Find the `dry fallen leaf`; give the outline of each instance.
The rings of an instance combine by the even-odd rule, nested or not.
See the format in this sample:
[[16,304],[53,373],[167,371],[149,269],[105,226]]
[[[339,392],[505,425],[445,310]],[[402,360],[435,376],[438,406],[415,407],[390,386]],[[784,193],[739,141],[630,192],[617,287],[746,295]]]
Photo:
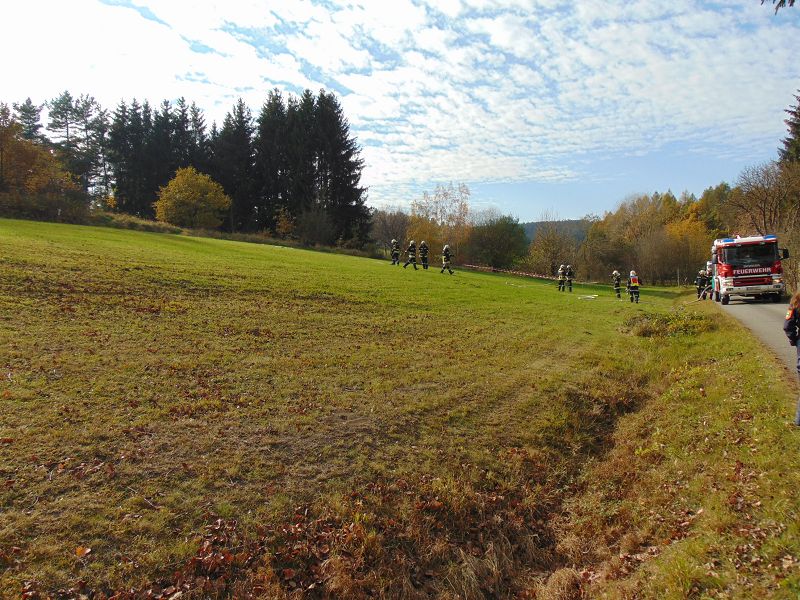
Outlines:
[[88,547],[79,546],[75,549],[75,553],[77,557],[82,558],[88,555],[92,550]]

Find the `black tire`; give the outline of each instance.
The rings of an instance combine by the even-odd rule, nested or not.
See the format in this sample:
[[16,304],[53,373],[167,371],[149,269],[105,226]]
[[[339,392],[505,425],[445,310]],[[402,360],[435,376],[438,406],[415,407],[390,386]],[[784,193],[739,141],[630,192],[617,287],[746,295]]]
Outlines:
[[726,294],[721,296],[721,304],[724,305],[728,305],[730,301],[730,296]]
[[772,296],[772,302],[775,303],[780,303],[782,300],[782,294],[778,293],[777,293]]

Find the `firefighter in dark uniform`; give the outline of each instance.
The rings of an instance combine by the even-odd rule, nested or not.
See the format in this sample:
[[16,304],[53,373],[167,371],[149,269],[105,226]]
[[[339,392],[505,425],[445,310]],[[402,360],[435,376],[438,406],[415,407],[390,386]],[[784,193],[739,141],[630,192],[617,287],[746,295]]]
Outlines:
[[574,271],[571,266],[572,265],[567,265],[565,269],[565,276],[567,285],[570,293],[572,292],[572,282],[574,278]]
[[396,239],[392,239],[391,244],[391,256],[392,260],[391,265],[399,265],[400,246]]
[[558,291],[563,292],[565,289],[565,279],[566,281],[565,265],[561,264],[558,270]]
[[639,288],[640,284],[638,276],[634,270],[631,269],[626,288],[630,296],[630,303],[639,303],[639,299],[640,293]]
[[446,268],[452,276],[453,272],[450,263],[453,255],[450,249],[449,245],[445,244],[443,248],[442,255],[442,268],[440,274],[444,272]]
[[427,270],[429,265],[428,261],[429,249],[427,244],[425,241],[421,241],[419,248],[419,253],[423,269]]
[[698,299],[702,298],[704,301],[706,298],[707,290],[706,290],[708,283],[708,278],[705,270],[700,270],[697,275],[695,281],[697,296]]
[[[800,292],[796,292],[792,297],[790,303],[784,322],[783,329],[787,336],[790,344],[796,348],[797,354],[797,362],[796,366],[799,377],[800,375]],[[800,426],[800,398],[798,400],[794,422],[795,426]]]
[[613,288],[615,292],[618,299],[621,299],[621,275],[618,270],[614,270],[611,275],[612,276]]
[[409,264],[413,264],[415,270],[417,270],[416,255],[416,246],[415,241],[411,240],[407,249],[408,257],[407,261],[403,266],[405,269]]

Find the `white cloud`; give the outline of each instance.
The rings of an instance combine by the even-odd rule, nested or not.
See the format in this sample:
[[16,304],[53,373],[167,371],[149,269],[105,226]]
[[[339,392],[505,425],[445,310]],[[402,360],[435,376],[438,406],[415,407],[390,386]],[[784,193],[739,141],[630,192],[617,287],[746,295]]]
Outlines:
[[[567,6],[560,0],[346,0],[264,3],[258,0],[230,0],[223,4],[168,0],[133,0],[164,23],[145,18],[135,10],[91,0],[9,2],[0,25],[4,101],[45,101],[65,90],[93,94],[108,108],[134,96],[156,102],[183,96],[205,108],[208,120],[219,120],[240,95],[256,113],[271,87],[292,90],[330,86],[342,91],[341,101],[355,133],[364,145],[364,183],[371,186],[373,201],[395,202],[411,191],[438,181],[563,181],[590,171],[591,156],[644,154],[667,144],[685,144],[686,152],[758,157],[784,135],[783,112],[800,80],[800,66],[794,53],[800,26],[789,8],[776,18],[770,8],[748,0],[736,0],[722,7],[681,0],[664,4],[643,0],[621,3],[590,0]],[[30,43],[29,30],[20,23],[36,23],[38,44]]]

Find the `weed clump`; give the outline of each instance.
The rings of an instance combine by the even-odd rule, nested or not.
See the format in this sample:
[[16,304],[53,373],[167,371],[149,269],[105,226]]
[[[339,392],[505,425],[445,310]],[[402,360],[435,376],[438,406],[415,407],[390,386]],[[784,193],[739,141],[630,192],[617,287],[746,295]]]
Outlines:
[[165,223],[139,218],[134,216],[121,213],[115,213],[100,211],[95,211],[89,215],[87,222],[90,225],[156,233],[179,234],[183,232],[182,228]]
[[563,568],[557,570],[550,575],[544,584],[541,585],[537,591],[536,598],[540,598],[544,600],[578,600],[582,598],[581,585],[581,578],[578,572],[572,568]]
[[717,321],[710,316],[699,313],[680,311],[664,314],[647,313],[630,317],[623,326],[623,331],[639,337],[669,337],[681,335],[696,335],[717,330]]

